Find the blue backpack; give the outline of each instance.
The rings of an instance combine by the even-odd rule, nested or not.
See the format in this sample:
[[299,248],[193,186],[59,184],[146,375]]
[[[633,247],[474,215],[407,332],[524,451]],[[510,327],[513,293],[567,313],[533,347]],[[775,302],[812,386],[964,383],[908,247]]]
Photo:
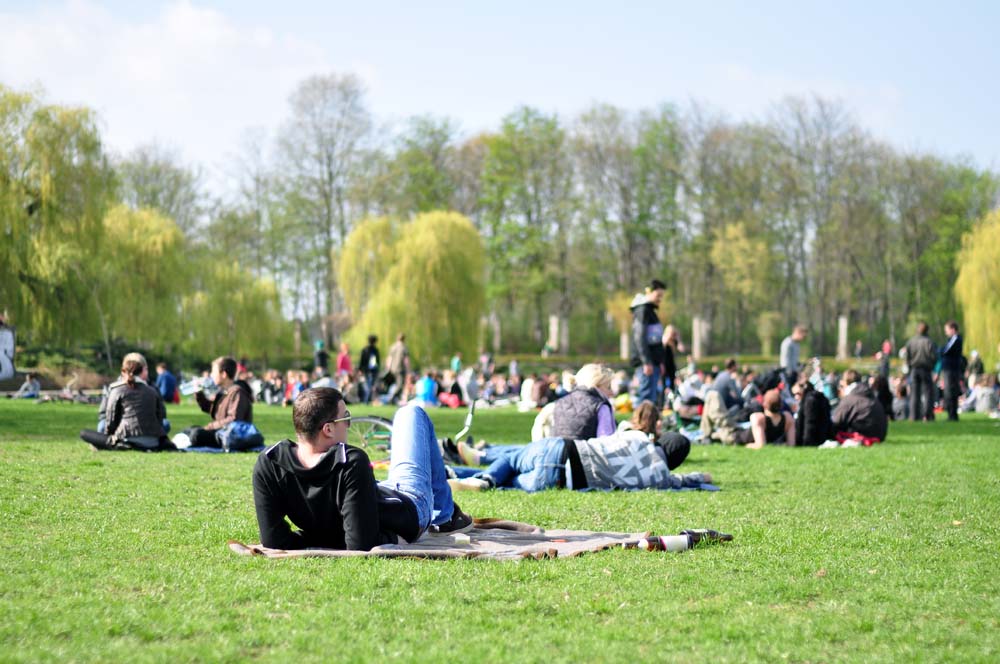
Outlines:
[[216,437],[222,448],[226,452],[242,451],[263,446],[264,440],[262,435],[253,423],[241,421],[235,421],[228,424],[216,432]]

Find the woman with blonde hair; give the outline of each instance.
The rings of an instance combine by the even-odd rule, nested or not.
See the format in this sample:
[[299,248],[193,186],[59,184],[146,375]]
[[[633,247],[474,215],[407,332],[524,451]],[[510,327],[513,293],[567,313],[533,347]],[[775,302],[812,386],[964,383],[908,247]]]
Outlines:
[[592,363],[582,366],[575,376],[575,387],[570,393],[556,401],[552,413],[552,424],[549,436],[576,439],[586,439],[612,435],[615,431],[615,422],[610,399],[613,395],[611,385],[614,374],[612,370],[604,365]]
[[102,403],[99,419],[106,420],[105,433],[85,429],[79,434],[83,440],[98,450],[136,450],[149,451],[176,450],[175,446],[168,440],[163,424],[166,414],[164,402],[159,392],[147,384],[148,364],[141,354],[133,352],[126,355],[123,359],[120,378],[109,386],[108,394]]

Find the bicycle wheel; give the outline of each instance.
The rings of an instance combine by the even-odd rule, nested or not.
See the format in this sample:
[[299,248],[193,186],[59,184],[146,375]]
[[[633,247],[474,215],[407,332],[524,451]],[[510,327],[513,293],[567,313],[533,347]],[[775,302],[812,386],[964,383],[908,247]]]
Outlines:
[[348,433],[347,443],[366,450],[371,458],[378,454],[388,455],[391,443],[392,425],[391,420],[376,416],[360,416],[352,418]]

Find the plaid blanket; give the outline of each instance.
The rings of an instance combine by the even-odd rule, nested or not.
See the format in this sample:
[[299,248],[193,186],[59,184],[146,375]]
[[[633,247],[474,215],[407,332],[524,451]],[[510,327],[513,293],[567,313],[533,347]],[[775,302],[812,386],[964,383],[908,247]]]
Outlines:
[[274,558],[374,556],[392,558],[399,557],[433,559],[463,558],[468,559],[515,560],[570,557],[611,548],[637,548],[651,533],[624,533],[555,529],[544,529],[538,526],[500,519],[475,519],[473,530],[455,535],[437,535],[425,534],[414,543],[398,545],[381,545],[369,551],[355,551],[324,549],[286,550],[271,549],[258,545],[246,545],[236,541],[228,541],[229,548],[236,554]]

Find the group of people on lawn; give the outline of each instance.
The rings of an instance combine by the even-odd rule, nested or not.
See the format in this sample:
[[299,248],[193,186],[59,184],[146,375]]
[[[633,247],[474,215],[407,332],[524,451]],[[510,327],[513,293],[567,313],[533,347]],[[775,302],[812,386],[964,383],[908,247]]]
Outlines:
[[[585,365],[576,375],[576,388],[553,404],[544,437],[525,445],[475,445],[438,439],[428,415],[419,405],[404,405],[394,416],[388,479],[377,482],[365,451],[346,444],[351,415],[341,391],[327,386],[305,389],[291,405],[295,439],[284,440],[260,452],[253,473],[253,493],[261,540],[267,548],[294,549],[315,547],[366,550],[384,543],[412,542],[424,535],[456,533],[472,528],[473,520],[454,502],[453,491],[512,487],[532,492],[549,488],[586,489],[676,489],[701,487],[713,481],[709,473],[672,474],[687,457],[691,443],[687,436],[664,429],[658,402],[664,372],[661,355],[639,354],[640,399],[631,419],[616,426],[611,403],[612,371],[602,365]],[[779,382],[758,394],[747,416],[747,426],[733,427],[723,389],[710,391],[703,404],[702,429],[707,439],[759,448],[769,443],[813,444],[839,431],[885,439],[885,415],[856,371],[843,374],[843,395],[833,416],[807,384],[795,381],[798,344],[806,334],[801,326],[782,344],[783,372]],[[165,405],[159,392],[147,384],[148,369],[142,356],[133,352],[124,359],[121,378],[111,385],[100,411],[107,424],[102,431],[82,431],[80,437],[98,449],[175,450],[175,442],[167,438]],[[236,382],[236,361],[222,356],[212,363],[211,378],[220,390],[213,396],[197,391],[197,404],[213,418],[210,424],[184,431],[185,442],[200,446],[216,446],[218,430],[236,421],[252,422],[252,398],[249,388]],[[662,296],[662,282],[652,282],[643,305],[635,307],[637,340],[660,345],[664,330],[656,318],[657,295]],[[789,400],[798,405],[799,420],[790,413]]]

